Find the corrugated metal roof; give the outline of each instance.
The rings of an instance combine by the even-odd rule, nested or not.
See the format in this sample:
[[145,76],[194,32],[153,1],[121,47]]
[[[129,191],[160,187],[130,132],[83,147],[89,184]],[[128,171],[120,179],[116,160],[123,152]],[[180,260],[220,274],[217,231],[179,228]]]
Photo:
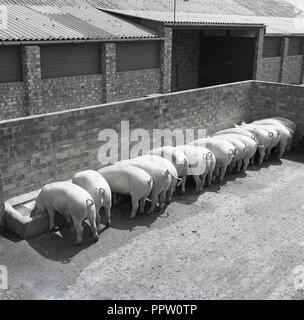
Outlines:
[[86,0],[0,0],[0,5],[14,5],[35,6],[46,6],[63,7],[68,6],[87,7],[90,3]]
[[108,40],[131,39],[146,39],[159,38],[159,36],[154,30],[138,25],[123,18],[115,17],[110,14],[91,7],[60,7],[36,6],[29,6],[7,5],[8,21],[7,28],[0,28],[0,41],[32,41],[55,40]]
[[[176,24],[189,25],[187,24],[206,25],[242,25],[259,26],[263,25],[263,23],[255,21],[254,17],[250,16],[232,15],[226,15],[199,13],[185,13],[177,12],[175,20]],[[173,24],[174,20],[174,16],[173,12],[159,12],[153,11],[131,10],[111,10],[107,9],[106,11],[132,17],[134,17],[161,22],[168,24]]]
[[[98,12],[95,8],[99,8],[109,12],[169,23],[173,23],[173,0],[25,0],[0,0],[0,5],[8,5],[10,26],[7,30],[0,30],[0,40],[30,40],[91,39],[152,38],[159,37],[151,30],[103,12]],[[267,25],[266,32],[270,34],[304,34],[304,0],[190,0],[186,3],[182,0],[177,0],[177,22],[181,24],[244,25]],[[11,9],[10,5],[20,5],[24,9]],[[15,18],[19,15],[19,21]]]
[[[182,0],[177,0],[177,12],[200,13],[238,15],[269,16],[291,18],[297,17],[299,13],[299,8],[295,4],[301,1],[304,5],[304,0],[190,0],[186,2]],[[162,12],[173,12],[173,0],[88,0],[92,5],[107,9],[128,10],[144,10]]]
[[[304,34],[304,13],[296,18],[291,18],[267,16],[256,16],[234,15],[216,14],[196,13],[185,13],[177,12],[176,17],[176,25],[195,25],[193,24],[201,25],[246,25],[251,26],[265,25],[267,34]],[[153,11],[131,10],[118,10],[102,9],[109,12],[132,17],[136,17],[165,23],[166,24],[173,24],[174,20],[173,12],[159,12]]]
[[[181,24],[192,24],[196,23],[207,24],[219,24],[223,23],[230,24],[255,24],[265,24],[267,34],[304,34],[304,0],[189,0],[187,3],[182,0],[177,0],[177,22]],[[96,4],[100,8],[109,12],[114,12],[130,16],[134,16],[166,23],[173,23],[173,0],[164,1],[158,0],[87,0]]]

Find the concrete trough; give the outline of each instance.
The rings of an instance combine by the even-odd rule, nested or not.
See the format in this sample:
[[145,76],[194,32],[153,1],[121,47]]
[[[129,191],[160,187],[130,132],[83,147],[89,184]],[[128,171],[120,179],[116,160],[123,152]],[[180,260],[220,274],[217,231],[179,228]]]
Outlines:
[[[13,198],[12,198],[5,202],[5,225],[8,229],[16,234],[23,239],[31,238],[46,232],[48,231],[49,222],[47,212],[38,215],[34,215],[33,210],[35,204],[35,200],[40,193],[41,189],[35,191]],[[56,214],[55,219],[55,226],[61,226],[66,222],[63,216],[59,214]]]
[[48,218],[46,214],[34,216],[32,212],[35,204],[35,200],[41,190],[38,190],[33,192],[17,197],[10,199],[5,202],[5,224],[8,229],[15,233],[19,236],[24,239],[35,236],[44,232],[48,230]]

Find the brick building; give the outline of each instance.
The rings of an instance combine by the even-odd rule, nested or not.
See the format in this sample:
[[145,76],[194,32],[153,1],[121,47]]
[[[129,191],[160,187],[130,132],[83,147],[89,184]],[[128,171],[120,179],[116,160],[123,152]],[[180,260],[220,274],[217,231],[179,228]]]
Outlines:
[[173,1],[149,0],[130,1],[126,0],[33,0],[29,1],[15,0],[0,0],[2,15],[6,15],[7,24],[0,27],[0,120],[51,112],[147,96],[153,94],[170,92],[253,79],[294,84],[302,84],[304,79],[303,56],[303,41],[304,29],[299,20],[304,12],[298,8],[284,0],[265,0],[261,1],[237,0],[192,0],[185,2],[178,0],[175,18],[173,12]]
[[154,28],[170,27],[173,31],[172,40],[172,90],[175,91],[251,79],[292,84],[303,84],[304,80],[303,56],[304,16],[304,3],[301,7],[301,0],[260,0],[256,1],[246,0],[191,0],[186,2],[182,0],[177,0],[176,13],[175,18],[173,12],[173,1],[166,1],[156,0],[151,2],[147,0],[139,0],[132,3],[127,0],[111,0],[107,1],[96,1],[103,10]]

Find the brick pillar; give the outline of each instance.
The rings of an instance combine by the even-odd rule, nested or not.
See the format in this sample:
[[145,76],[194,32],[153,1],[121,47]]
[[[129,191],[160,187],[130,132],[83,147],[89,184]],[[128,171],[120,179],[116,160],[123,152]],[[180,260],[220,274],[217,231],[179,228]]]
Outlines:
[[28,115],[40,114],[44,112],[43,108],[42,99],[42,92],[41,71],[40,54],[40,50],[39,46],[24,46],[22,49],[23,78],[25,84],[26,92],[27,104],[27,109],[26,111]]
[[163,32],[163,37],[166,39],[161,43],[160,52],[160,68],[161,74],[160,89],[162,93],[167,93],[171,92],[172,68],[172,36],[173,32],[172,28],[166,27],[164,27]]
[[286,61],[288,53],[289,41],[290,40],[286,37],[284,37],[283,39],[282,37],[281,50],[281,61],[280,74],[279,81],[281,84],[284,80],[284,77]]
[[114,43],[105,43],[101,45],[101,51],[102,55],[101,59],[102,63],[102,73],[104,85],[103,86],[103,100],[105,103],[113,101],[115,101],[116,91],[116,44]]
[[257,32],[256,35],[255,54],[254,63],[253,74],[253,78],[254,80],[258,80],[261,79],[263,53],[264,35],[264,28],[260,28]]

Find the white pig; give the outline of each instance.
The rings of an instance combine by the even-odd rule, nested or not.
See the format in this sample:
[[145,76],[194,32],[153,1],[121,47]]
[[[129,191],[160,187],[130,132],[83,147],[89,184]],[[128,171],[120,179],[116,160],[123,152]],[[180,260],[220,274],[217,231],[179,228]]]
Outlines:
[[78,185],[89,192],[93,199],[95,204],[96,210],[97,221],[96,222],[98,228],[100,225],[100,208],[104,207],[107,220],[106,224],[108,228],[111,224],[111,207],[112,203],[111,190],[107,182],[97,171],[91,170],[85,170],[87,171],[80,172],[74,175],[72,179],[72,183]]
[[231,135],[218,135],[215,137],[221,138],[229,142],[236,147],[238,152],[237,156],[233,159],[228,168],[229,173],[230,172],[236,167],[238,167],[236,169],[238,173],[240,172],[243,164],[243,160],[246,158],[248,151],[244,143],[235,137],[234,137]]
[[[187,178],[187,174],[189,166],[189,162],[187,158],[184,153],[179,150],[175,147],[168,146],[164,146],[153,150],[148,154],[151,155],[156,155],[164,158],[172,162],[176,169],[179,177],[181,177],[184,182]],[[182,194],[183,192],[184,194],[185,190],[182,183]]]
[[289,129],[284,125],[278,121],[273,119],[266,119],[264,120],[254,121],[253,124],[259,125],[267,129],[268,127],[273,128],[274,128],[280,132],[280,140],[278,146],[278,154],[277,158],[279,159],[283,156],[285,152],[290,150],[291,149],[292,137],[292,131]]
[[[182,145],[176,147],[183,152],[186,156],[189,162],[188,176],[193,176],[196,186],[196,193],[203,191],[203,187],[205,183],[207,174],[209,173],[212,156],[212,152],[207,148],[189,145]],[[187,181],[183,181],[184,185]],[[182,187],[185,188],[185,185]]]
[[242,135],[238,133],[231,133],[227,134],[223,134],[218,136],[224,138],[228,137],[227,138],[228,140],[232,137],[237,139],[244,143],[244,144],[246,147],[247,152],[246,156],[243,160],[243,166],[241,170],[244,174],[245,173],[250,163],[251,159],[254,159],[254,157],[257,151],[258,145],[258,143],[254,140],[246,135]]
[[224,134],[234,133],[243,135],[248,137],[254,140],[258,143],[259,143],[258,139],[257,138],[254,134],[247,130],[243,128],[237,128],[233,127],[235,128],[231,128],[223,130],[216,132],[213,136]]
[[149,214],[153,213],[159,200],[161,206],[165,201],[166,194],[170,187],[171,183],[171,176],[169,171],[162,166],[152,161],[139,157],[128,160],[121,161],[115,164],[129,164],[133,166],[137,167],[145,171],[152,177],[153,181],[153,187],[150,195],[152,203],[148,213]]
[[273,133],[272,133],[265,128],[251,124],[241,123],[243,124],[239,127],[245,129],[249,131],[254,134],[257,138],[259,142],[258,151],[259,157],[258,161],[258,165],[262,165],[263,162],[266,154],[266,150],[271,144]]
[[282,117],[273,117],[270,119],[274,119],[279,121],[287,127],[295,132],[296,130],[296,123],[289,119]]
[[137,167],[130,165],[113,165],[104,167],[97,171],[107,180],[112,192],[125,195],[130,195],[132,199],[132,211],[129,217],[131,219],[135,218],[138,207],[140,207],[140,212],[144,214],[144,210],[146,199],[152,191],[153,185],[153,180],[151,176],[145,171]]
[[44,186],[36,199],[35,210],[39,212],[47,212],[49,216],[49,229],[54,230],[54,221],[55,213],[57,212],[65,216],[69,222],[73,221],[74,226],[77,233],[77,238],[76,243],[78,246],[82,241],[83,227],[83,222],[86,218],[89,220],[94,239],[96,242],[98,238],[96,223],[96,211],[93,199],[87,191],[80,187],[69,182],[56,182]]
[[169,171],[171,176],[171,184],[169,189],[166,195],[166,200],[169,204],[172,200],[172,196],[175,191],[176,187],[180,184],[181,180],[181,179],[178,178],[178,174],[176,169],[172,162],[166,159],[159,156],[153,155],[142,155],[144,156],[139,156],[138,159],[140,159],[152,161],[156,163]]
[[216,159],[216,164],[214,174],[214,178],[218,176],[219,178],[219,182],[223,184],[224,177],[226,173],[227,168],[237,154],[237,149],[229,142],[216,137],[209,138],[199,139],[188,144],[191,145],[200,146],[205,147],[211,151],[214,155]]

